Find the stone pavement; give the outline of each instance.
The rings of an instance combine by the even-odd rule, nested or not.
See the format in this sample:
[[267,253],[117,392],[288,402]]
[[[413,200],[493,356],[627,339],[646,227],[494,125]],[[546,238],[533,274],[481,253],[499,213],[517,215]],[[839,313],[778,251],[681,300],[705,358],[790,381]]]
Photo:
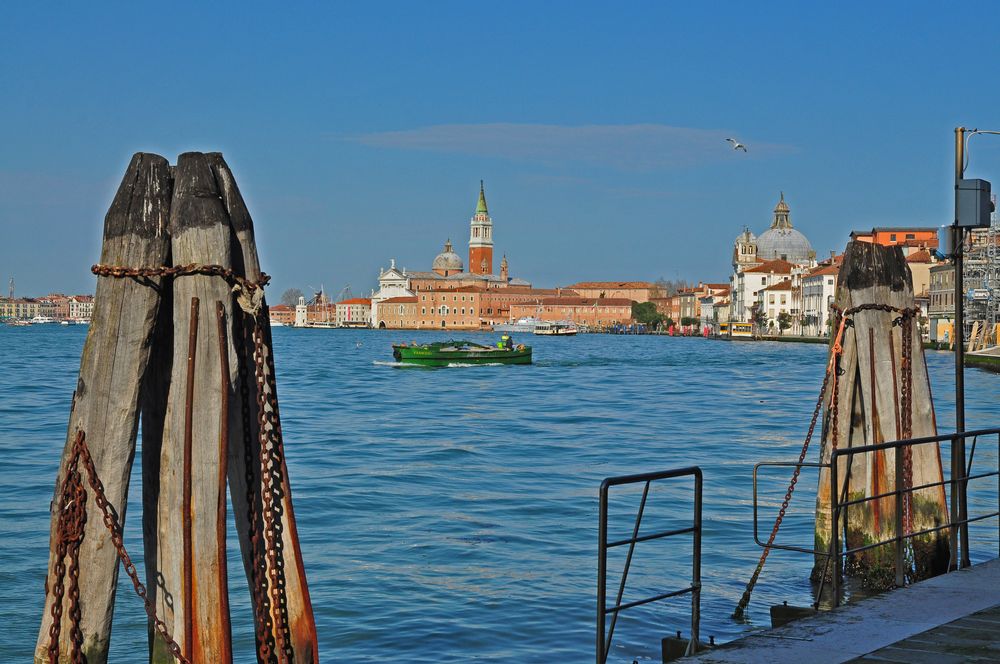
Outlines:
[[777,664],[864,662],[906,662],[910,664],[991,661],[1000,661],[1000,558],[962,570],[943,575],[794,622],[780,628],[753,633],[716,649],[682,660],[686,662],[717,663],[767,662]]

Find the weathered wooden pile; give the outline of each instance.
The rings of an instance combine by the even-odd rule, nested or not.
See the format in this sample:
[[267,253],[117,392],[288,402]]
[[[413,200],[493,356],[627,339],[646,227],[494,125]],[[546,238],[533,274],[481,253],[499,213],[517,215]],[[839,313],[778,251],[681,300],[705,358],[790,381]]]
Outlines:
[[[122,561],[149,613],[150,661],[229,662],[232,656],[226,553],[227,484],[253,604],[259,662],[317,662],[316,630],[298,540],[283,449],[267,309],[252,220],[230,170],[220,153],[185,153],[173,168],[160,155],[135,154],[106,216],[94,311],[84,350],[51,510],[50,553],[45,605],[35,655],[36,662],[107,661],[119,565]],[[140,421],[142,425],[143,534],[146,581],[143,587],[121,541],[130,476]]]
[[[832,370],[824,398],[825,411],[820,460],[828,465],[833,450],[937,435],[935,416],[909,269],[901,248],[854,241],[845,250],[835,302],[834,331],[839,333],[839,348],[831,348]],[[902,505],[902,535],[920,533],[949,523],[941,460],[938,443],[909,446],[900,451],[902,497],[888,496],[844,506],[838,525],[831,522],[831,469],[821,468],[815,515],[815,549],[826,552],[831,550],[833,527],[838,528],[842,550],[850,551],[897,537],[897,506]],[[892,544],[876,546],[849,556],[847,571],[860,577],[863,584],[879,590],[891,587],[900,575],[912,581],[946,571],[949,561],[948,532],[940,530],[913,537],[907,543],[906,570],[896,570]],[[896,449],[884,449],[840,457],[837,465],[838,503],[882,496],[897,490]],[[831,557],[817,555],[813,578],[828,577],[833,569]]]

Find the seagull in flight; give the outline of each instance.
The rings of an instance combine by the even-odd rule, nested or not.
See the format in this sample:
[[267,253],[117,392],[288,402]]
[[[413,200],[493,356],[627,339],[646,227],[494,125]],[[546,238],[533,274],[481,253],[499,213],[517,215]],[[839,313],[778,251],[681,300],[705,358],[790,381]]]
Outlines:
[[733,138],[726,138],[725,140],[731,144],[732,144],[734,150],[741,150],[746,153],[747,149],[745,145],[739,142]]

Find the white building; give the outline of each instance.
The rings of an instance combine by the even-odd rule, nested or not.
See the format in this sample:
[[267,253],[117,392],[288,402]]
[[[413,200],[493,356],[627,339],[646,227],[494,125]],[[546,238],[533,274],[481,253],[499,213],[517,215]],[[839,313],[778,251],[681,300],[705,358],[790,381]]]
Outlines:
[[372,293],[370,300],[370,312],[369,316],[372,327],[377,328],[382,319],[379,313],[379,304],[391,298],[404,297],[411,297],[416,294],[409,289],[409,280],[405,268],[401,270],[396,267],[395,259],[391,259],[389,269],[380,269],[379,281],[379,290]]
[[770,287],[786,279],[793,279],[794,285],[798,286],[797,278],[816,265],[815,253],[808,239],[791,225],[789,207],[782,195],[773,212],[773,219],[768,230],[756,237],[747,227],[735,240],[732,260],[733,274],[730,279],[731,303],[730,320],[741,322],[750,322],[752,306],[759,301],[759,294],[762,289]]
[[338,327],[369,327],[372,322],[372,300],[367,298],[353,298],[336,303],[336,323]]
[[68,318],[75,320],[88,320],[92,318],[94,307],[94,296],[89,296],[78,295],[69,298],[68,302],[69,312]]
[[835,298],[839,271],[840,267],[836,264],[819,266],[802,277],[802,295],[803,305],[802,318],[803,334],[815,336],[822,336],[828,333],[828,324],[830,320],[831,306]]

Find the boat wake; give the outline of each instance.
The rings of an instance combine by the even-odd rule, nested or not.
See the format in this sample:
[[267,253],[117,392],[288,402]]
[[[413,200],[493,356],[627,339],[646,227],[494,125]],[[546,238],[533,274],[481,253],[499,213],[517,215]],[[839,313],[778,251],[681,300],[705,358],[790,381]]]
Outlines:
[[402,368],[430,369],[441,368],[460,368],[483,367],[489,367],[506,366],[501,362],[488,363],[474,363],[452,362],[442,366],[430,366],[407,362],[374,360],[372,365]]

